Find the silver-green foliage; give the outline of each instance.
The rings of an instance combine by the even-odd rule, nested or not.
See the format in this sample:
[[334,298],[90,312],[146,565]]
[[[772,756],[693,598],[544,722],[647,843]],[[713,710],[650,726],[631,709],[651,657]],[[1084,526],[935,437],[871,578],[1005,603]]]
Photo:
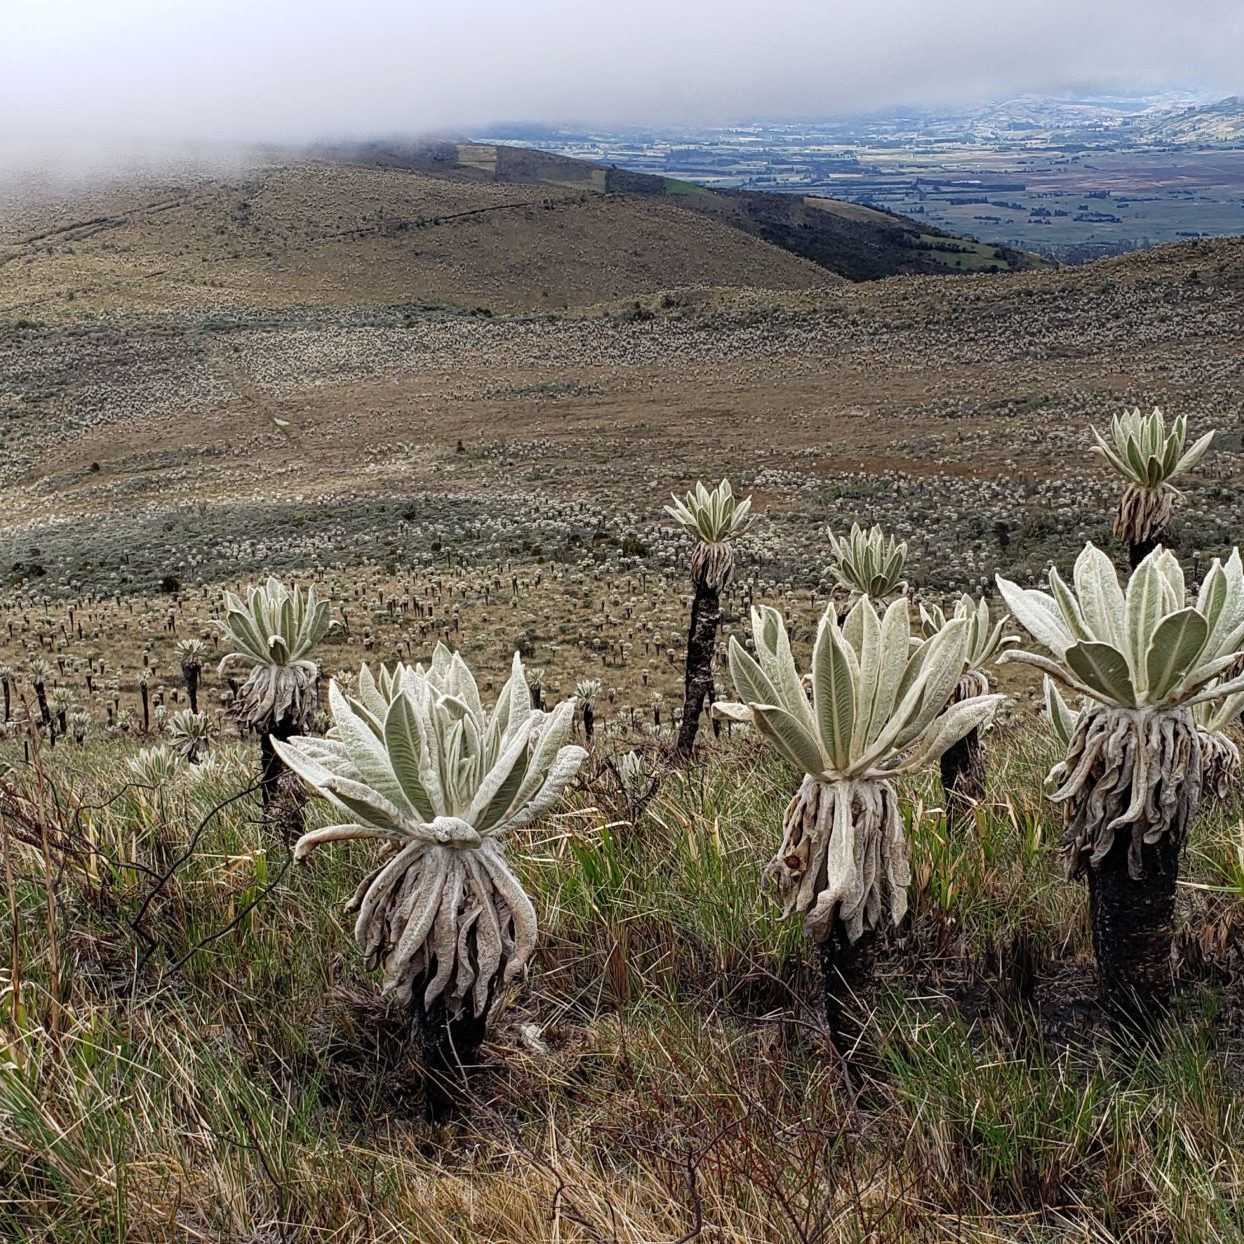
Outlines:
[[879,525],[866,531],[857,524],[853,524],[849,535],[844,538],[836,536],[830,528],[826,532],[832,555],[830,571],[838,583],[853,593],[881,600],[907,588],[902,576],[907,554],[907,545],[885,534]]
[[174,781],[179,775],[180,769],[177,753],[165,744],[161,743],[140,749],[127,763],[136,785],[153,790],[158,790]]
[[214,722],[205,714],[183,708],[172,714],[167,721],[167,729],[172,747],[179,756],[191,763],[198,761],[208,748],[215,733]]
[[735,565],[733,540],[744,534],[752,524],[751,498],[736,499],[729,482],[724,479],[711,491],[701,481],[682,498],[672,496],[673,504],[664,508],[677,524],[696,538],[697,543],[692,555],[691,575],[694,582],[703,582],[716,591],[722,590],[733,576]]
[[999,576],[998,585],[1016,620],[1049,652],[1048,656],[1028,651],[1007,652],[1002,659],[1031,663],[1079,693],[1101,703],[1128,709],[1165,708],[1220,698],[1244,688],[1244,678],[1222,683],[1222,675],[1232,667],[1244,637],[1244,572],[1237,549],[1225,563],[1215,558],[1194,603],[1189,603],[1182,566],[1171,552],[1159,548],[1143,560],[1124,589],[1112,560],[1090,543],[1076,559],[1071,586],[1051,567],[1048,592],[1023,588]]
[[197,637],[189,637],[178,642],[175,651],[183,670],[196,669],[202,666],[208,654],[208,646],[203,640]]
[[988,601],[983,597],[976,600],[964,593],[957,601],[949,619],[937,604],[920,603],[919,610],[921,637],[927,640],[944,628],[949,620],[962,620],[966,625],[966,640],[963,672],[955,696],[960,700],[988,692],[986,669],[1007,648],[1019,642],[1016,637],[1003,634],[1010,617],[1006,616],[992,623]]
[[1000,658],[1030,663],[1087,701],[1074,718],[1060,696],[1047,688],[1047,704],[1057,732],[1069,737],[1067,758],[1052,770],[1053,800],[1066,805],[1068,863],[1073,876],[1105,859],[1119,831],[1129,831],[1129,868],[1139,876],[1142,846],[1170,833],[1182,839],[1194,816],[1204,782],[1202,738],[1194,715],[1197,705],[1220,702],[1244,690],[1244,678],[1234,676],[1244,635],[1244,570],[1237,550],[1225,563],[1215,559],[1193,603],[1189,603],[1182,567],[1170,552],[1158,548],[1143,560],[1124,589],[1111,560],[1089,543],[1077,559],[1070,586],[1051,568],[1048,593],[1020,587],[1000,577],[997,582],[1016,619],[1047,652],[1014,651]]
[[289,588],[272,576],[263,585],[250,588],[245,601],[232,593],[225,593],[225,618],[216,624],[233,648],[218,665],[221,677],[243,668],[248,673],[238,695],[237,712],[253,727],[262,731],[284,723],[301,728],[314,709],[314,689],[319,670],[308,654],[329,630],[328,603],[317,599],[314,589]]
[[947,706],[964,668],[968,622],[953,619],[929,639],[913,641],[907,599],[896,600],[879,616],[870,598],[862,597],[840,625],[832,608],[820,620],[812,657],[810,697],[796,668],[782,614],[768,606],[752,611],[755,658],[735,639],[730,644],[730,670],[742,704],[717,706],[721,715],[749,721],[806,776],[786,814],[782,846],[768,869],[783,892],[786,910],[803,912],[810,936],[823,941],[835,917],[842,920],[852,940],[879,921],[886,907],[896,923],[905,913],[910,872],[904,831],[892,779],[922,768],[992,716],[1002,696],[978,696]]
[[1090,429],[1096,442],[1091,448],[1126,481],[1127,486],[1116,515],[1115,535],[1132,543],[1140,543],[1159,537],[1169,522],[1178,493],[1170,481],[1195,466],[1207,451],[1214,437],[1214,432],[1207,433],[1185,451],[1187,431],[1186,418],[1179,415],[1168,428],[1162,410],[1156,408],[1148,415],[1142,415],[1139,409],[1112,418],[1109,441],[1095,429]]
[[334,680],[328,691],[334,730],[328,739],[301,737],[274,744],[283,761],[339,811],[341,822],[303,834],[294,851],[299,860],[323,842],[365,838],[383,843],[386,854],[358,887],[346,910],[356,912],[355,935],[369,968],[384,963],[385,987],[407,1003],[416,981],[422,982],[426,1006],[444,995],[452,1013],[487,1011],[498,979],[512,980],[527,964],[536,942],[536,913],[504,854],[502,836],[535,821],[561,794],[587,755],[581,747],[567,746],[576,702],[569,698],[548,713],[533,709],[520,658],[515,654],[511,675],[491,712],[483,706],[475,681],[461,657],[438,645],[430,665],[361,671],[356,696],[348,696]]

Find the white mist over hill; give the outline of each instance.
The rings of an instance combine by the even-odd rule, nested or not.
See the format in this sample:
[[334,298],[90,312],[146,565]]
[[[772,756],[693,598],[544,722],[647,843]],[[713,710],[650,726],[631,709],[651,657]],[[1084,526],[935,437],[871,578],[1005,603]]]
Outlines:
[[1056,0],[1022,5],[986,0],[884,0],[868,5],[840,0],[777,0],[760,7],[737,0],[526,0],[480,0],[452,6],[421,0],[364,0],[348,5],[322,0],[224,0],[186,5],[155,0],[8,0],[0,19],[0,156],[7,162],[107,163],[121,152],[190,151],[208,146],[460,130],[506,119],[659,122],[720,122],[755,116],[829,115],[905,103],[941,104],[1007,96],[1144,85],[1202,84],[1221,96],[1244,88],[1244,11],[1235,0],[1095,0]]

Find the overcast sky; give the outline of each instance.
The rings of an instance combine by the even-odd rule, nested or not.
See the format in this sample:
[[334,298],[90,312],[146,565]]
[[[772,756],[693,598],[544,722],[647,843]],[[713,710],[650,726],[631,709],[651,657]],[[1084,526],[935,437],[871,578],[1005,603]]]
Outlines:
[[1055,93],[1104,87],[1195,86],[1223,94],[1244,92],[1244,0],[437,0],[0,0],[0,154],[46,156],[93,147],[106,151],[179,143],[222,143],[477,130],[497,121],[730,122],[759,118],[827,116],[901,103],[950,103],[1029,92]]

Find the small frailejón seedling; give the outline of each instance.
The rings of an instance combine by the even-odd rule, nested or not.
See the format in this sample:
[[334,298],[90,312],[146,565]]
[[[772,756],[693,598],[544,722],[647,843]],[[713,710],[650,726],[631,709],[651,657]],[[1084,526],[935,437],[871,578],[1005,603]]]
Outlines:
[[[986,667],[1018,639],[1003,634],[1009,615],[992,624],[988,602],[983,597],[975,601],[965,593],[956,603],[951,619],[965,621],[967,639],[962,673],[953,693],[951,704],[985,695],[990,690]],[[940,760],[941,778],[946,800],[948,824],[952,824],[985,797],[986,762],[979,729],[974,729],[942,753]],[[922,603],[919,607],[921,636],[927,641],[947,625],[947,617],[938,605]]]
[[317,664],[308,658],[311,651],[329,630],[328,604],[317,599],[314,589],[289,588],[271,576],[264,585],[250,588],[245,602],[231,592],[225,595],[226,618],[216,623],[233,649],[220,661],[219,672],[223,678],[240,667],[249,671],[239,690],[235,711],[239,718],[261,737],[261,786],[265,809],[272,804],[277,794],[282,765],[272,743],[303,733],[316,705]]
[[1048,593],[1022,588],[998,576],[998,584],[1015,618],[1047,652],[1011,651],[999,659],[1029,662],[1085,699],[1081,711],[1074,716],[1059,696],[1046,693],[1052,722],[1070,740],[1066,758],[1051,771],[1052,800],[1064,806],[1064,847],[1071,877],[1088,877],[1095,949],[1106,1002],[1115,1018],[1144,1028],[1163,1012],[1172,989],[1171,948],[1178,863],[1204,787],[1205,746],[1193,712],[1199,704],[1221,702],[1244,689],[1244,678],[1230,678],[1244,634],[1244,577],[1238,549],[1225,564],[1215,559],[1192,606],[1188,604],[1183,571],[1174,555],[1160,547],[1140,562],[1125,590],[1109,557],[1089,543],[1075,562],[1072,587],[1051,568]]
[[1215,435],[1211,430],[1186,450],[1186,417],[1178,416],[1168,429],[1162,411],[1156,407],[1148,416],[1137,410],[1112,418],[1109,443],[1095,428],[1090,429],[1096,442],[1091,449],[1106,461],[1127,483],[1114,521],[1114,534],[1129,546],[1129,563],[1133,570],[1154,548],[1166,542],[1168,528],[1179,492],[1170,481],[1195,466],[1207,451]]
[[724,479],[711,491],[701,482],[681,500],[675,495],[671,506],[665,506],[665,512],[697,541],[689,565],[694,592],[687,640],[683,714],[673,754],[682,759],[691,756],[705,703],[713,687],[713,663],[717,636],[721,620],[721,594],[733,579],[736,558],[734,542],[752,526],[751,498],[736,499],[728,481]]
[[328,738],[297,737],[274,743],[283,761],[345,816],[343,822],[303,834],[294,853],[302,860],[320,843],[364,838],[384,844],[385,854],[358,887],[346,910],[357,913],[354,934],[369,968],[384,965],[384,988],[411,1008],[431,1081],[471,1061],[481,1040],[498,983],[515,979],[525,968],[536,944],[536,912],[505,856],[503,836],[534,821],[558,799],[586,756],[585,749],[568,744],[576,701],[568,698],[549,713],[534,709],[519,655],[491,713],[483,707],[474,678],[461,657],[438,645],[430,665],[360,672],[357,699],[347,696],[334,680],[328,690],[333,729]]
[[214,724],[208,716],[185,707],[172,714],[168,720],[167,729],[172,748],[181,758],[192,764],[197,763],[208,750],[215,732]]
[[897,593],[905,592],[907,583],[902,577],[907,555],[907,544],[885,534],[879,525],[865,531],[855,522],[848,537],[840,538],[830,529],[825,530],[832,557],[829,569],[836,582],[850,593],[852,598],[865,595],[880,603]]
[[781,614],[769,606],[752,611],[754,659],[735,638],[729,649],[731,674],[743,703],[717,706],[721,715],[751,722],[785,756],[806,774],[786,812],[782,844],[767,873],[778,881],[786,911],[803,913],[808,934],[820,946],[828,1017],[836,1032],[843,1032],[842,987],[851,990],[870,973],[876,930],[886,914],[897,924],[906,912],[910,873],[908,846],[893,779],[928,766],[962,737],[990,720],[1003,696],[983,695],[948,703],[962,677],[968,640],[968,621],[956,618],[913,646],[907,598],[894,601],[880,617],[869,597],[863,596],[840,625],[831,606],[819,623],[812,659],[810,699],[797,670]]

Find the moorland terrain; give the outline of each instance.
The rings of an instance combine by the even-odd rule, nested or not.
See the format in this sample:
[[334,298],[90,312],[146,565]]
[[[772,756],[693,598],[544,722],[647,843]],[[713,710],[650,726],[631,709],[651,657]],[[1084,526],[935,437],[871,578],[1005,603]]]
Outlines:
[[[1238,932],[1244,902],[1235,801],[1203,817],[1180,896],[1181,1011],[1168,1046],[1118,1065],[1101,1033],[1083,888],[1061,880],[1057,817],[1040,792],[1055,745],[1032,712],[1033,685],[1007,674],[1016,701],[990,736],[991,798],[968,833],[948,835],[935,782],[922,775],[902,789],[913,854],[912,919],[886,955],[866,1078],[838,1060],[818,1018],[809,949],[761,887],[792,776],[745,736],[723,734],[638,808],[617,775],[620,750],[656,743],[681,701],[688,545],[660,511],[670,492],[727,475],[757,510],[726,605],[725,634],[744,631],[749,599],[783,605],[800,646],[830,596],[823,529],[878,522],[908,542],[911,589],[926,600],[989,590],[996,569],[1030,583],[1092,539],[1108,549],[1117,486],[1086,452],[1087,429],[1125,408],[1160,405],[1218,439],[1187,485],[1172,537],[1193,576],[1244,531],[1244,239],[1201,239],[1081,267],[933,275],[922,269],[856,280],[861,234],[816,253],[682,200],[546,165],[497,177],[498,148],[463,148],[440,170],[369,154],[291,158],[13,198],[0,212],[0,652],[16,693],[4,762],[9,961],[0,1020],[0,1236],[29,1240],[844,1241],[1238,1241],[1244,1131],[1230,1100],[1244,1073]],[[418,1073],[393,1051],[401,1023],[355,955],[340,907],[366,856],[358,847],[297,870],[245,791],[255,751],[229,724],[225,682],[205,667],[203,700],[220,731],[213,764],[155,786],[128,765],[184,701],[175,643],[208,632],[222,593],[272,572],[315,582],[344,626],[319,653],[326,675],[378,660],[424,658],[438,638],[462,649],[494,695],[515,648],[543,672],[549,701],[599,678],[596,751],[574,795],[516,851],[543,927],[532,983],[505,997],[470,1108],[450,1125],[423,1122]],[[36,657],[64,702],[90,711],[86,743],[26,752],[20,716]]]

